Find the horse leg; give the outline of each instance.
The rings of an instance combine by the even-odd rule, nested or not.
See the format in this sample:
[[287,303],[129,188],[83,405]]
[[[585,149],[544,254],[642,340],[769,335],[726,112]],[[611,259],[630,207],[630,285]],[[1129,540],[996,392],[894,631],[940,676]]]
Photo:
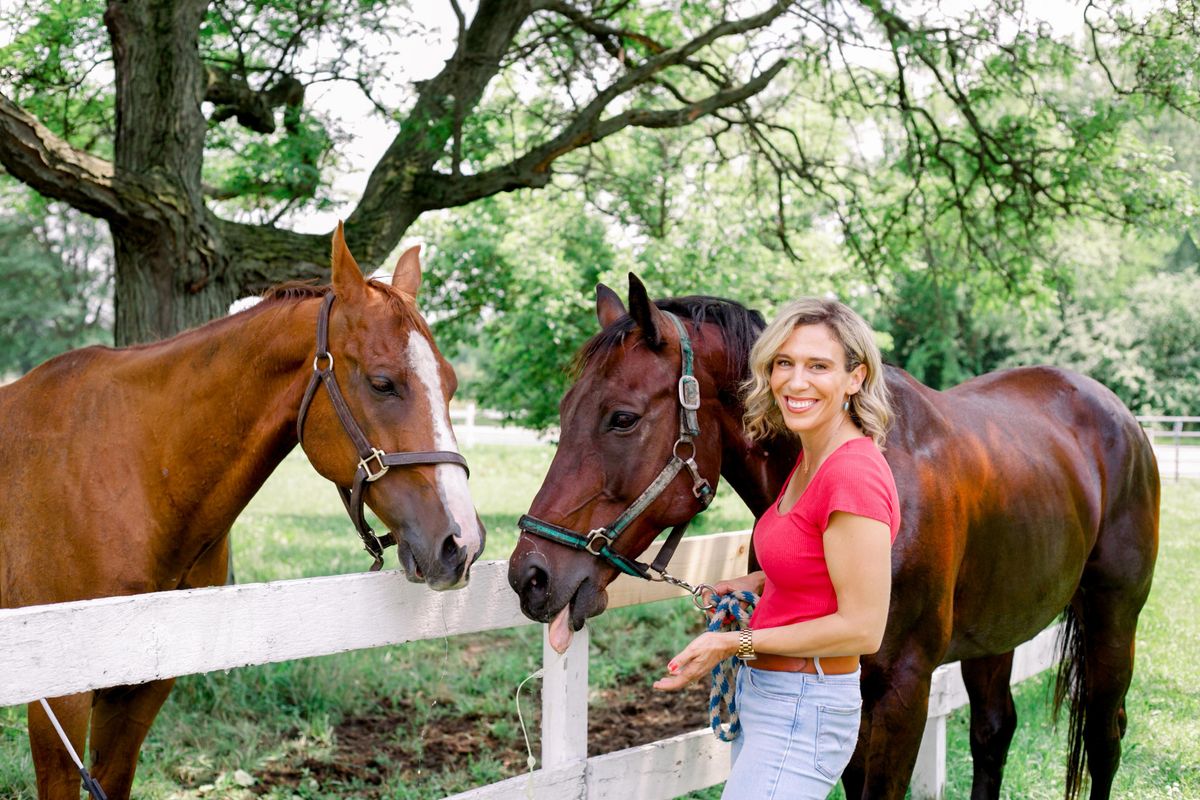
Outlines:
[[905,796],[919,750],[927,715],[932,672],[936,664],[915,654],[892,663],[887,671],[864,664],[863,683],[863,712],[857,748],[842,778],[846,796],[851,799],[902,800]]
[[1010,744],[1017,726],[1017,716],[1010,686],[1013,655],[1011,651],[1005,654],[962,660],[961,665],[962,676],[970,702],[970,743],[973,763],[972,800],[998,800],[1003,770]]
[[[1121,743],[1126,727],[1125,698],[1133,673],[1137,604],[1131,614],[1129,600],[1111,592],[1081,592],[1083,669],[1082,684],[1077,691],[1081,696],[1073,699],[1072,717],[1081,712],[1082,742],[1072,743],[1072,756],[1082,746],[1091,780],[1090,800],[1107,800],[1110,796],[1114,777],[1120,761]],[[1075,705],[1083,704],[1077,711]]]
[[140,748],[152,723],[174,684],[174,679],[164,679],[138,685],[115,687],[97,691],[92,714],[91,735],[91,772],[111,800],[119,800],[129,797]]
[[[111,800],[129,798],[140,749],[153,722],[174,685],[175,679],[169,678],[137,685],[121,686],[97,691],[93,710],[91,731],[93,774]],[[228,536],[224,536],[205,551],[180,582],[180,589],[218,585],[224,582],[229,572]]]
[[[80,795],[80,775],[65,746],[39,702],[28,703],[28,730],[35,772],[39,800],[78,800]],[[77,754],[83,754],[92,696],[91,691],[48,700],[54,713]]]

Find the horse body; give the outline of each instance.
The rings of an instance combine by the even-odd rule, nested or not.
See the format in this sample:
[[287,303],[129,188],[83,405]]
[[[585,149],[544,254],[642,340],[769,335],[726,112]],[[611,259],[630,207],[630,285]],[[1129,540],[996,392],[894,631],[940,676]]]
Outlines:
[[[337,301],[329,318],[329,363],[351,413],[375,447],[421,454],[455,449],[445,406],[454,388],[453,372],[436,351],[413,303],[420,272],[414,250],[403,257],[392,286],[365,281],[345,246],[340,226],[334,240],[333,286],[326,289],[292,288],[250,309],[159,343],[124,349],[92,347],[60,355],[0,391],[0,416],[6,427],[0,442],[0,470],[9,488],[0,504],[0,608],[220,584],[227,578],[228,532],[239,513],[298,441],[297,422],[311,375],[319,309],[331,290]],[[458,463],[421,463],[381,474],[366,490],[366,500],[394,533],[408,577],[441,589],[462,585],[483,544],[483,531],[467,494],[465,472]],[[50,701],[68,736],[80,754],[89,726],[92,772],[111,799],[129,797],[139,748],[174,681],[162,680],[83,693]],[[359,456],[325,392],[317,392],[303,424],[303,448],[316,470],[342,488],[354,483]],[[30,736],[41,799],[79,798],[79,776],[38,703],[29,706]]]
[[[995,798],[1016,721],[1009,684],[1013,648],[1035,635],[1066,610],[1068,630],[1062,693],[1071,700],[1068,797],[1078,789],[1086,753],[1094,800],[1108,797],[1124,730],[1124,695],[1131,679],[1136,618],[1148,594],[1157,546],[1158,475],[1151,447],[1134,418],[1109,391],[1091,379],[1062,370],[1037,366],[984,375],[945,392],[932,391],[898,368],[886,369],[897,417],[885,449],[902,501],[902,527],[893,546],[893,589],[887,630],[879,653],[863,658],[863,718],[858,748],[843,778],[848,798],[903,798],[924,729],[932,672],[939,664],[960,659],[971,704],[971,742],[975,769],[972,798]],[[606,346],[588,345],[578,381],[564,400],[559,451],[529,515],[582,532],[602,525],[641,488],[615,476],[669,459],[674,420],[670,417],[651,363],[676,364],[671,342],[650,346],[656,313],[631,275],[630,308],[623,338],[602,334]],[[742,433],[737,387],[746,374],[745,344],[733,349],[710,299],[658,302],[692,324],[702,399],[696,460],[711,483],[718,470],[758,517],[777,496],[798,454],[798,442],[783,438],[755,445]],[[524,534],[510,559],[510,579],[528,616],[545,621],[565,612],[574,629],[605,606],[604,588],[617,571],[589,556]],[[615,548],[629,557],[644,551],[659,531],[688,515],[686,481],[678,481]],[[617,406],[638,412],[646,424],[623,452],[601,422]],[[613,326],[616,312],[599,308],[601,321]]]

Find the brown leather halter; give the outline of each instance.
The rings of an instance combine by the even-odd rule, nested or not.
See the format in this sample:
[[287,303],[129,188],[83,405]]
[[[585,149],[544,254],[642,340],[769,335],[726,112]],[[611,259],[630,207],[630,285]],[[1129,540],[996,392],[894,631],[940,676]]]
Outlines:
[[371,445],[355,419],[338,386],[334,372],[334,357],[328,350],[328,324],[330,312],[335,296],[331,291],[325,298],[318,314],[315,358],[313,362],[313,373],[300,406],[297,424],[297,439],[303,443],[303,430],[309,407],[319,386],[323,384],[326,388],[332,405],[341,424],[357,449],[359,460],[351,490],[335,484],[345,507],[359,534],[367,551],[375,560],[369,571],[377,571],[382,567],[384,549],[396,543],[395,536],[390,532],[378,537],[365,519],[363,508],[366,485],[384,476],[391,467],[446,463],[457,464],[469,471],[465,458],[459,453],[448,451],[420,451],[387,453]]

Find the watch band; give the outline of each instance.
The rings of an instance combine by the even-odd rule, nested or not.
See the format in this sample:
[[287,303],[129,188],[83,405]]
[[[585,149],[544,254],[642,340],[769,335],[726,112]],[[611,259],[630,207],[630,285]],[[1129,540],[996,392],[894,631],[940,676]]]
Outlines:
[[738,634],[738,648],[735,656],[743,661],[751,661],[757,658],[753,645],[753,630],[749,628],[742,628]]

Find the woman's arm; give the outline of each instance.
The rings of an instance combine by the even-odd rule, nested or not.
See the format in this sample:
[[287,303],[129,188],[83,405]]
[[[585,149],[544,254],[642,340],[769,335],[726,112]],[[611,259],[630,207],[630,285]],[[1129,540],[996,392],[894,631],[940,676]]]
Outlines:
[[[834,512],[824,535],[826,562],[838,602],[838,611],[825,617],[785,626],[754,630],[753,641],[755,652],[807,657],[818,656],[859,655],[878,651],[886,624],[890,593],[891,565],[890,558],[891,544],[890,531],[887,523],[843,512]],[[708,673],[717,662],[737,653],[737,632],[706,633],[695,639],[668,664],[669,676],[655,683],[655,689],[677,690]]]
[[879,650],[887,620],[891,586],[891,541],[889,526],[883,522],[843,512],[834,512],[824,536],[826,563],[837,598],[838,610],[827,616],[790,625],[753,631],[753,641],[756,652],[806,657],[870,654]]

